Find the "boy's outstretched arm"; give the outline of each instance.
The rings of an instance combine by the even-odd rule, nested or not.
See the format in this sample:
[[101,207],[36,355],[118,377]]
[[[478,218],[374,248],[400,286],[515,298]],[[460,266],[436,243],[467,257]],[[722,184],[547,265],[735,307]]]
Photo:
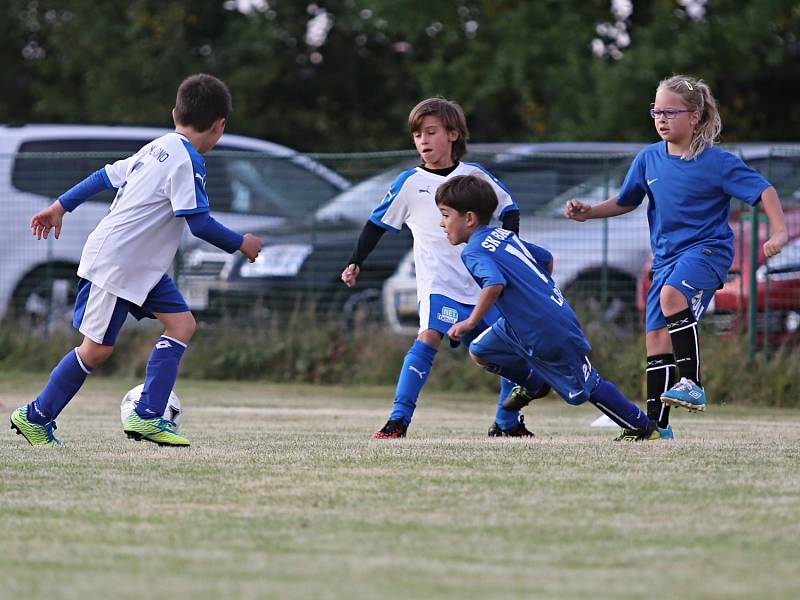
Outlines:
[[483,287],[477,302],[470,315],[466,320],[454,324],[448,331],[448,337],[453,340],[460,340],[463,335],[476,328],[483,319],[502,293],[504,285],[498,284]]
[[351,288],[355,286],[360,272],[360,267],[363,262],[375,247],[382,236],[387,231],[370,221],[366,221],[346,267],[341,274],[341,279],[347,286]]
[[233,253],[240,249],[250,262],[254,262],[262,247],[262,243],[259,238],[251,234],[242,235],[226,227],[217,221],[207,212],[201,212],[184,216],[193,235],[208,242],[217,247],[229,253]]
[[114,189],[104,168],[101,168],[84,179],[59,197],[52,205],[33,216],[30,224],[33,235],[38,239],[47,238],[51,229],[55,229],[55,238],[59,239],[64,213],[72,211],[89,198],[106,189]]

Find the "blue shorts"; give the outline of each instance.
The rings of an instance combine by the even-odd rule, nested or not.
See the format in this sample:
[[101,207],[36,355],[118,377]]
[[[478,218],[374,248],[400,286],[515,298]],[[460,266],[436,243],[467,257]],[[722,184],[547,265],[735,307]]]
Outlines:
[[578,345],[567,338],[558,346],[559,352],[552,351],[557,346],[551,346],[546,359],[536,354],[536,350],[518,338],[504,318],[500,319],[476,337],[469,347],[470,353],[482,359],[495,364],[503,364],[503,357],[516,356],[523,358],[568,404],[578,405],[587,401],[599,382],[599,375],[592,366],[585,352],[585,347]]
[[138,320],[145,318],[156,318],[153,313],[171,313],[190,312],[181,294],[169,276],[165,274],[149,293],[141,307],[108,292],[84,279],[79,280],[73,320],[73,326],[85,336],[99,344],[113,346],[118,334],[128,315],[132,315]]
[[[464,304],[458,302],[440,294],[432,294],[426,300],[418,302],[418,311],[420,319],[419,334],[428,329],[432,329],[446,336],[448,331],[455,323],[466,320],[472,312],[474,305]],[[501,317],[500,312],[493,306],[472,335],[476,335]]]
[[679,291],[686,297],[688,305],[698,322],[715,295],[716,290],[721,287],[721,282],[718,274],[709,262],[697,255],[686,255],[670,265],[664,266],[653,272],[653,280],[647,297],[646,310],[646,331],[648,332],[664,328],[668,325],[660,305],[660,294],[664,285],[670,285]]

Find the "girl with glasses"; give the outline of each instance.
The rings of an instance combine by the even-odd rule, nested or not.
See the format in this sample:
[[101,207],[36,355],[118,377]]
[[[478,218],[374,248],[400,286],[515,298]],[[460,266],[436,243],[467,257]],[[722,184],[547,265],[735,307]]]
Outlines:
[[648,416],[668,431],[661,438],[670,438],[669,411],[671,405],[684,407],[692,411],[705,410],[706,399],[701,380],[697,323],[708,306],[714,294],[724,284],[734,256],[733,233],[728,223],[731,197],[736,197],[753,207],[761,200],[773,234],[762,246],[766,257],[777,255],[788,241],[782,209],[776,190],[761,174],[750,168],[737,156],[714,146],[722,128],[716,101],[704,80],[677,74],[660,82],[649,112],[661,141],[644,148],[634,159],[618,195],[594,206],[572,199],[565,205],[565,216],[576,221],[617,216],[632,211],[647,198],[653,264],[652,285],[648,294],[646,314],[646,340],[647,356],[646,379]]

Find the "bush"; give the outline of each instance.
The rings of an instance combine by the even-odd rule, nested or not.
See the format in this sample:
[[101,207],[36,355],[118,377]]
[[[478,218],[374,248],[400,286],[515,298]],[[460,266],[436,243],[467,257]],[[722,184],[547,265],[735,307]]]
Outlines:
[[[309,319],[307,315],[297,313],[280,325],[254,325],[247,328],[225,325],[200,327],[181,364],[181,376],[186,378],[251,380],[356,385],[393,385],[412,339],[391,335],[384,328],[374,327],[344,333],[336,323]],[[704,384],[712,403],[738,403],[778,407],[800,407],[800,383],[796,375],[800,350],[785,348],[768,357],[760,356],[748,364],[746,337],[719,337],[706,330],[701,336]],[[603,377],[617,384],[631,400],[643,405],[645,350],[643,337],[629,335],[630,330],[589,321],[586,332],[593,347],[592,362]],[[68,349],[80,342],[80,336],[73,332],[54,333],[47,339],[25,333],[6,325],[0,328],[0,370],[49,371]],[[452,350],[444,342],[426,389],[455,392],[483,390],[490,394],[497,390],[497,380],[470,362],[464,347]],[[148,358],[158,331],[156,327],[140,327],[123,330],[112,358],[98,370],[100,375],[143,377]]]

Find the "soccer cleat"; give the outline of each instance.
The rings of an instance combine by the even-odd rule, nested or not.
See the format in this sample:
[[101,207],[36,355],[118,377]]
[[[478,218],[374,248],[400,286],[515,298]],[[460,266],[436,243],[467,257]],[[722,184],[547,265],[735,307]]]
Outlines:
[[666,429],[659,428],[656,424],[652,423],[645,430],[641,430],[624,428],[618,437],[614,438],[614,441],[627,441],[631,442],[640,441],[669,440],[673,439],[671,426]]
[[393,439],[406,437],[408,427],[399,419],[390,419],[381,429],[372,434],[372,439]]
[[123,429],[129,438],[137,440],[144,440],[154,442],[161,446],[189,446],[190,442],[188,439],[175,433],[175,423],[166,419],[159,417],[148,419],[142,419],[134,409],[126,419],[123,424]]
[[533,401],[534,397],[527,392],[521,385],[515,385],[510,393],[503,401],[502,406],[504,410],[511,412],[519,411]]
[[488,432],[488,437],[535,437],[534,433],[527,429],[524,423],[524,416],[520,414],[518,423],[510,428],[503,430],[496,421],[493,423]]
[[669,441],[674,439],[674,434],[671,425],[669,425],[665,428],[659,428],[660,435],[660,439]]
[[61,446],[61,442],[54,436],[53,432],[57,428],[54,420],[45,425],[42,425],[29,421],[27,417],[27,406],[23,406],[15,410],[12,414],[10,419],[11,423],[11,428],[15,430],[18,435],[22,435],[32,446],[43,445]]
[[683,407],[693,412],[698,411],[705,411],[706,407],[706,399],[704,390],[694,382],[686,378],[681,378],[672,388],[661,395],[661,401],[668,405],[679,406]]

